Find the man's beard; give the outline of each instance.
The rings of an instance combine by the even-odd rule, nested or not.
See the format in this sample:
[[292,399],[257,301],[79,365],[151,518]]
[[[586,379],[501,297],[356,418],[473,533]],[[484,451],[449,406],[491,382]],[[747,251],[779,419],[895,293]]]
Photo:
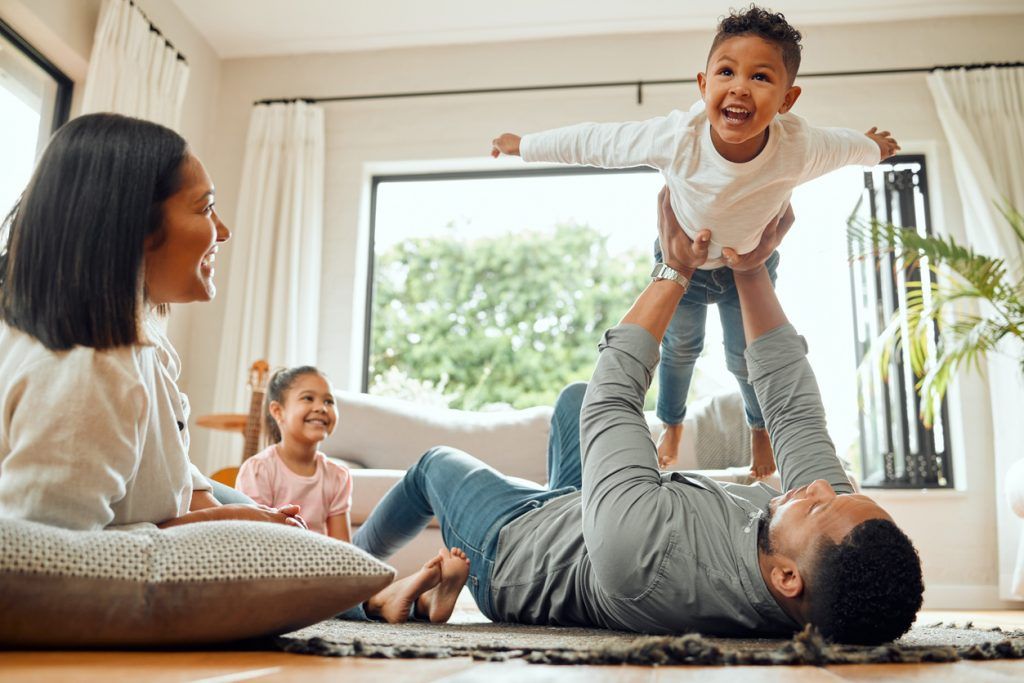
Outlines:
[[773,549],[769,532],[770,523],[773,517],[774,512],[770,505],[765,514],[760,517],[758,521],[757,538],[758,550],[767,555],[773,555]]

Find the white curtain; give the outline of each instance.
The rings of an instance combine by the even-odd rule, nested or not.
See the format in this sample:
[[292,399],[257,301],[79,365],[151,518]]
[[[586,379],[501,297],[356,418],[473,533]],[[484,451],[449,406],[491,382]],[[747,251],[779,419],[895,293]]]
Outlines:
[[[232,239],[226,311],[221,336],[214,404],[218,412],[245,412],[248,408],[246,382],[250,365],[257,359],[266,359],[272,367],[315,364],[318,346],[325,138],[323,109],[299,102],[290,104],[258,105],[252,110]],[[207,472],[240,464],[242,442],[235,437],[217,434],[212,439],[207,461],[199,466]]]
[[[994,67],[981,69],[938,70],[929,75],[927,80],[950,148],[964,213],[963,218],[970,244],[981,253],[1005,258],[1010,269],[1019,276],[1024,270],[1024,251],[998,207],[1007,202],[1024,212],[1024,67]],[[1024,547],[1024,521],[1012,514],[1005,492],[1006,474],[1011,466],[1024,455],[1024,423],[1019,416],[1024,401],[1024,382],[1019,363],[1024,350],[1008,340],[997,353],[989,354],[987,369],[990,401],[992,406],[998,536],[1000,596],[1006,599],[1024,599],[1024,551],[1018,556],[1018,547]]]
[[109,111],[151,120],[174,129],[178,129],[190,68],[176,50],[154,29],[144,14],[127,0],[105,0],[98,22],[83,95],[83,113]]

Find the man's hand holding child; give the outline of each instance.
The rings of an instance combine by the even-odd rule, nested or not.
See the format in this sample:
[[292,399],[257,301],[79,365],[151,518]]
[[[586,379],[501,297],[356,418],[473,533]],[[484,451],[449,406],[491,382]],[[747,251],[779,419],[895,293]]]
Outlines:
[[705,229],[697,233],[695,240],[691,240],[679,224],[671,207],[669,190],[664,186],[658,195],[658,206],[659,218],[658,223],[659,237],[664,263],[688,278],[692,276],[694,270],[707,261],[711,234],[711,230]]
[[791,204],[788,204],[785,212],[767,225],[762,233],[759,243],[752,251],[741,255],[728,246],[722,249],[722,257],[728,267],[735,273],[745,273],[759,269],[780,244],[795,221],[795,217]]

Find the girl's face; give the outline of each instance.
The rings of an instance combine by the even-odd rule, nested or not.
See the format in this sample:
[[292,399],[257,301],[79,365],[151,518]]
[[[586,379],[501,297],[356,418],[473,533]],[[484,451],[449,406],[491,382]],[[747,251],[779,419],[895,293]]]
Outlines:
[[149,302],[155,304],[180,303],[211,300],[216,294],[213,265],[219,244],[229,239],[231,232],[220,220],[214,208],[214,186],[201,162],[191,153],[183,163],[181,171],[181,188],[163,203],[163,226],[145,240],[145,284]]
[[290,388],[285,392],[282,403],[273,400],[270,405],[270,411],[278,425],[284,439],[293,442],[306,445],[319,443],[332,433],[336,425],[337,415],[333,393],[330,384],[322,375],[310,373],[298,376]]

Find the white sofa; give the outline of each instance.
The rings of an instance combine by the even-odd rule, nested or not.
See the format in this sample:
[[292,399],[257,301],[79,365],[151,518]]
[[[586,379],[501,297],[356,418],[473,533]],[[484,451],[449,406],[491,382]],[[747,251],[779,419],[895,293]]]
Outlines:
[[[352,467],[354,484],[351,517],[354,528],[363,523],[379,500],[430,447],[441,445],[452,446],[472,454],[505,474],[541,483],[546,483],[546,453],[552,407],[539,407],[505,412],[476,412],[426,407],[406,401],[351,392],[337,392],[338,425],[335,431],[321,446],[326,455],[346,461]],[[740,400],[738,394],[695,401],[688,411],[679,461],[687,463],[700,462],[693,453],[711,451],[727,442],[710,435],[735,437],[732,442],[747,445],[733,456],[734,467],[706,472],[719,479],[740,482],[748,482],[749,453]],[[415,570],[441,547],[443,541],[435,520],[428,528],[389,561],[402,577]],[[652,413],[647,417],[656,440],[661,426]],[[779,486],[777,479],[768,483]]]

